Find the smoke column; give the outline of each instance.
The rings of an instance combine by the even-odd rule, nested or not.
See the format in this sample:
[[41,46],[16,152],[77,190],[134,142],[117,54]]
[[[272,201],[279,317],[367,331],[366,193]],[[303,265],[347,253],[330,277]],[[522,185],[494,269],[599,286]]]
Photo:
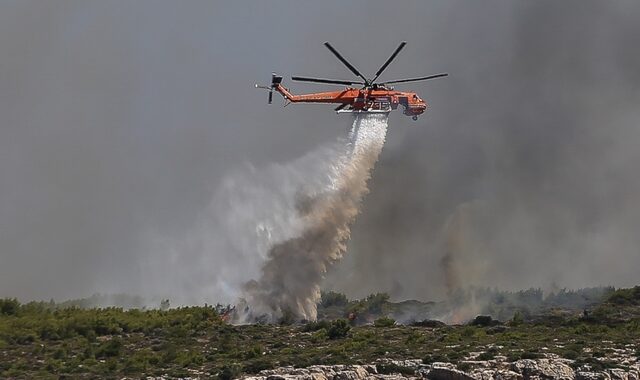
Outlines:
[[329,267],[343,256],[350,233],[350,226],[358,213],[362,198],[368,191],[367,182],[384,144],[387,128],[387,114],[382,114],[357,115],[343,149],[343,153],[331,166],[328,183],[323,190],[308,192],[298,197],[296,208],[303,226],[297,235],[289,239],[273,244],[270,248],[259,279],[250,281],[245,285],[244,294],[249,314],[241,316],[245,320],[265,315],[270,321],[274,321],[287,314],[299,319],[315,320],[317,316],[317,304],[320,298],[320,285]]

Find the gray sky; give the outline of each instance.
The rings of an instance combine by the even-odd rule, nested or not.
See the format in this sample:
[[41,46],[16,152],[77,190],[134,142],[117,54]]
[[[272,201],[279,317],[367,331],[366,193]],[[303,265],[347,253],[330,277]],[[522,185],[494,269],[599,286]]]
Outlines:
[[[327,285],[357,296],[373,291],[391,291],[398,297],[432,298],[443,295],[440,240],[444,223],[460,204],[480,200],[481,254],[481,273],[474,273],[478,284],[508,288],[539,286],[633,285],[640,262],[638,226],[640,219],[639,133],[640,69],[640,5],[634,1],[406,1],[303,2],[37,1],[19,0],[0,3],[0,295],[34,299],[81,297],[96,292],[153,293],[156,286],[169,293],[211,288],[219,272],[228,270],[229,256],[203,245],[199,254],[208,266],[186,254],[167,265],[158,265],[168,256],[154,251],[155,241],[179,241],[194,233],[225,178],[245,167],[287,163],[344,134],[351,122],[323,105],[266,106],[266,95],[252,88],[254,82],[268,82],[271,71],[348,79],[351,75],[321,44],[328,40],[366,74],[375,72],[402,39],[408,46],[383,76],[386,80],[449,71],[449,78],[397,87],[417,91],[432,107],[416,123],[397,112],[390,117],[390,132],[346,257],[332,273]],[[284,80],[295,92],[323,90],[327,87],[292,83]],[[213,292],[200,298],[217,300]]]

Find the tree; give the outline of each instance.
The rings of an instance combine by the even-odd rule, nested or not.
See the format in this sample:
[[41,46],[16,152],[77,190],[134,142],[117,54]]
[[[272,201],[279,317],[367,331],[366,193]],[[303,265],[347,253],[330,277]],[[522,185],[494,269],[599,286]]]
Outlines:
[[344,319],[339,319],[332,322],[331,326],[327,332],[329,339],[335,339],[342,338],[346,337],[351,327],[348,322]]
[[16,315],[20,307],[20,304],[16,298],[11,299],[9,298],[3,298],[5,299],[0,299],[0,314],[7,315]]

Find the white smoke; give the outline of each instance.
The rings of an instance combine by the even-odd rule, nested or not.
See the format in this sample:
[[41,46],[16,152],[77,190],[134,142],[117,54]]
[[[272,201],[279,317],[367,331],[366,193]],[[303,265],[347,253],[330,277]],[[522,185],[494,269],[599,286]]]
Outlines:
[[[197,224],[186,237],[178,238],[155,235],[150,238],[154,243],[140,263],[141,271],[140,282],[144,293],[158,298],[170,298],[173,305],[225,302],[232,303],[244,296],[250,302],[252,311],[278,319],[285,308],[301,318],[314,319],[319,291],[318,283],[329,265],[340,257],[344,251],[344,243],[349,236],[349,224],[357,214],[359,202],[366,191],[366,182],[385,141],[387,122],[386,115],[370,115],[356,118],[348,135],[288,163],[257,166],[248,164],[227,176],[218,187],[207,209],[199,216]],[[324,245],[308,245],[311,235]],[[306,242],[304,247],[292,247],[293,241]],[[254,282],[247,283],[249,279],[260,279]],[[322,232],[321,240],[317,235]]]
[[242,320],[264,317],[271,321],[277,320],[286,314],[298,319],[316,320],[317,316],[317,304],[320,298],[320,284],[330,266],[342,257],[346,248],[346,243],[350,236],[350,226],[357,215],[362,198],[367,192],[367,182],[384,144],[387,128],[387,115],[381,114],[357,115],[347,140],[343,147],[343,151],[332,164],[327,174],[328,182],[322,187],[309,187],[298,193],[296,211],[297,227],[292,237],[278,241],[271,239],[272,244],[269,249],[267,260],[262,268],[260,278],[246,283],[244,295],[246,303],[240,316]]

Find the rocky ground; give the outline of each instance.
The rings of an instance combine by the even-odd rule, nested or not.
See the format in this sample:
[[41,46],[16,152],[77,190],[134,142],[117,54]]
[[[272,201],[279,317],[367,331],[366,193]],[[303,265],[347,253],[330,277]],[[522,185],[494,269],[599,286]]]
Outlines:
[[262,371],[257,375],[244,377],[243,380],[339,380],[402,379],[461,380],[482,380],[497,379],[508,380],[551,379],[582,380],[610,379],[615,380],[640,380],[640,364],[636,358],[622,354],[620,358],[621,368],[611,368],[604,370],[594,370],[590,365],[584,365],[574,370],[572,367],[574,360],[553,357],[538,359],[523,359],[512,362],[507,362],[505,356],[486,361],[474,360],[462,361],[456,366],[450,363],[438,362],[430,364],[423,364],[422,360],[382,361],[369,365],[316,365],[305,368],[283,367],[275,369]]

